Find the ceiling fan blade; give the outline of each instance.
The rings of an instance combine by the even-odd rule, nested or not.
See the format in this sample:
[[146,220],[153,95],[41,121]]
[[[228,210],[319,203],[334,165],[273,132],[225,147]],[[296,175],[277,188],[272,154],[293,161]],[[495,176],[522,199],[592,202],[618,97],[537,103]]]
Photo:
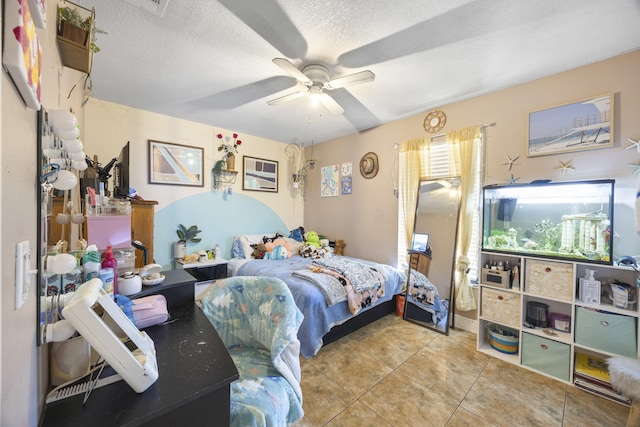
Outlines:
[[321,103],[333,114],[340,114],[344,113],[344,109],[329,95],[325,93],[323,93],[320,98]]
[[268,106],[269,105],[276,105],[296,99],[306,94],[308,92],[304,91],[300,91],[296,92],[290,93],[289,94],[267,101]]
[[275,58],[271,61],[283,69],[293,77],[299,81],[305,84],[312,84],[311,80],[296,67],[289,61],[284,58]]
[[330,81],[325,85],[328,89],[332,89],[341,88],[350,85],[360,84],[375,81],[375,74],[369,70],[364,71],[355,73],[338,78]]

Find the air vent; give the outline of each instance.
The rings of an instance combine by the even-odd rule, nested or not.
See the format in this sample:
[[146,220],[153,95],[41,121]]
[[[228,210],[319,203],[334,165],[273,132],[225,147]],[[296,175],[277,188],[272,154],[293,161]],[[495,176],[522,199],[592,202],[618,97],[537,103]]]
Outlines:
[[143,9],[151,13],[160,17],[163,17],[169,0],[124,0],[127,2],[135,6]]

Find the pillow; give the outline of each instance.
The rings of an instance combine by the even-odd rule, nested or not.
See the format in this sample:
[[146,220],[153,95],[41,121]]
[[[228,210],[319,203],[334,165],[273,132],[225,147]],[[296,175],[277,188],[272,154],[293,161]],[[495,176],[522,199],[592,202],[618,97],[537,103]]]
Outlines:
[[251,248],[251,244],[262,243],[263,236],[266,235],[264,233],[260,234],[240,235],[234,236],[234,241],[238,239],[242,252],[241,258],[252,259],[251,255],[253,251],[253,248]]
[[245,258],[243,249],[240,240],[238,236],[234,236],[233,242],[232,245],[231,254],[232,258]]
[[291,249],[292,253],[291,255],[299,255],[300,253],[300,249],[304,246],[304,242],[300,241],[299,241],[294,238],[286,237],[288,238],[284,238],[285,241],[291,245]]

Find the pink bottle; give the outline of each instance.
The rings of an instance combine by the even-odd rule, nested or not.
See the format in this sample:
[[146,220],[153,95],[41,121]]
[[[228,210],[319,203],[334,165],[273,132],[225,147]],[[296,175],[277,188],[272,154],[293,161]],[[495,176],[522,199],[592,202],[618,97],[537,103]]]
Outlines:
[[106,250],[104,254],[104,258],[101,264],[103,269],[112,268],[113,270],[113,293],[114,299],[117,294],[117,276],[118,278],[117,269],[117,261],[114,256],[112,250],[112,246],[107,246]]

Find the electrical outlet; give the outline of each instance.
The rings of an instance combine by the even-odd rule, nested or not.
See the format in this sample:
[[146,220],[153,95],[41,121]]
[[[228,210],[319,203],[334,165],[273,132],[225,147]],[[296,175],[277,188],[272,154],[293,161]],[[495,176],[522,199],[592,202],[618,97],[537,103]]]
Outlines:
[[31,260],[30,247],[30,242],[26,240],[16,244],[16,250],[15,279],[15,309],[18,310],[24,303],[27,300],[30,287],[30,274],[33,272],[30,269]]

